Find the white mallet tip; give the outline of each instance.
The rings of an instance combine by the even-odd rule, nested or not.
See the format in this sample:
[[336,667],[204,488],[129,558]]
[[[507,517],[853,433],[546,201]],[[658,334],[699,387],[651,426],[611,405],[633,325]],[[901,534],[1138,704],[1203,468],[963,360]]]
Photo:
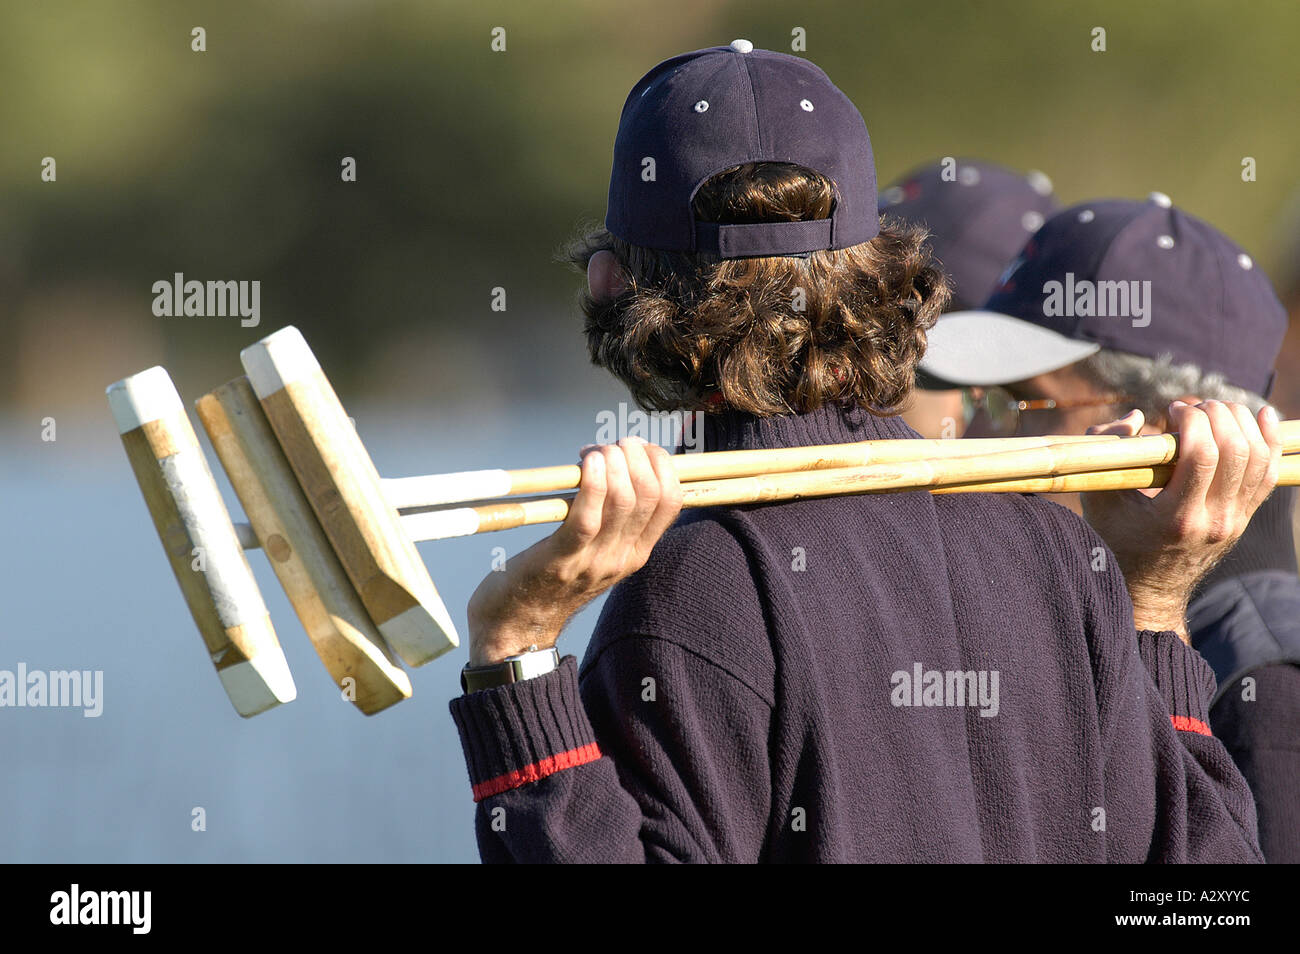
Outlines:
[[124,434],[150,422],[184,411],[180,397],[166,370],[158,365],[114,383],[106,389],[109,405],[120,434]]
[[277,705],[293,701],[296,697],[296,687],[284,655],[282,651],[263,651],[250,660],[219,670],[219,676],[232,703],[241,716],[247,717],[258,714]]
[[287,326],[242,351],[241,359],[253,388],[259,399],[265,398],[290,384],[308,377],[320,370],[320,366],[299,330],[293,326]]

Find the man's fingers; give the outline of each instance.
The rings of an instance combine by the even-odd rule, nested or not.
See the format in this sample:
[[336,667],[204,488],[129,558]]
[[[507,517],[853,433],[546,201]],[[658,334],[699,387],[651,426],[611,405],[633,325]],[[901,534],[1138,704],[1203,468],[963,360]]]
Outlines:
[[[1261,431],[1255,416],[1247,406],[1240,404],[1232,403],[1227,405],[1234,417],[1249,448],[1249,458],[1242,482],[1242,492],[1245,505],[1253,508],[1262,486],[1265,482],[1270,464],[1271,450]],[[1264,490],[1263,495],[1267,496],[1268,490]]]
[[1218,450],[1208,416],[1201,408],[1174,401],[1168,409],[1172,427],[1179,434],[1179,455],[1172,476],[1163,490],[1154,498],[1162,509],[1171,516],[1178,513],[1184,519],[1204,506],[1206,496],[1213,481],[1218,464]]
[[627,540],[638,540],[657,508],[661,494],[659,477],[648,456],[648,445],[645,441],[626,439],[620,442],[627,464],[630,481],[635,497],[635,504],[621,535]]
[[570,506],[569,515],[556,536],[562,551],[573,556],[585,550],[580,563],[588,568],[607,565],[597,576],[624,575],[632,563],[643,564],[658,538],[674,520],[681,507],[681,490],[669,456],[663,448],[635,438],[626,438],[615,445],[600,445],[586,450],[582,460],[582,477],[578,493]]
[[1256,506],[1262,503],[1272,492],[1277,483],[1283,447],[1279,417],[1275,408],[1266,405],[1259,413],[1257,420],[1261,438],[1268,448],[1268,464],[1260,484],[1256,491]]
[[1218,462],[1213,480],[1207,494],[1207,504],[1218,513],[1233,517],[1242,500],[1243,485],[1251,459],[1251,446],[1230,406],[1220,401],[1212,400],[1199,405],[1208,417],[1218,453]]
[[1138,409],[1133,409],[1123,417],[1105,424],[1093,425],[1087,428],[1086,433],[1090,435],[1098,435],[1117,434],[1123,436],[1134,436],[1140,432],[1145,420],[1143,412]]
[[583,458],[581,466],[582,471],[579,489],[570,506],[568,515],[555,536],[563,542],[566,550],[574,550],[586,545],[599,534],[603,524],[603,515],[608,488],[606,462],[602,453],[591,453]]
[[1257,421],[1263,438],[1269,446],[1271,451],[1281,457],[1283,445],[1279,417],[1275,408],[1270,405],[1266,405],[1260,410]]
[[621,524],[636,507],[636,494],[629,475],[627,459],[622,447],[618,445],[605,445],[600,449],[605,461],[606,481],[607,485],[604,516],[605,530]]
[[679,481],[670,454],[657,444],[647,448],[647,456],[657,478],[660,490],[657,507],[642,532],[641,547],[646,558],[660,537],[674,522],[680,512],[683,497]]

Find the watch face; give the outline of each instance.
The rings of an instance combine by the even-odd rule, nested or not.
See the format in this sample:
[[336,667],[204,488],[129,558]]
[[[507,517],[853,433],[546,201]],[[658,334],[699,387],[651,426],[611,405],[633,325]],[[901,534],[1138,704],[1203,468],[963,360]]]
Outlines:
[[532,652],[513,658],[516,681],[536,677],[551,671],[558,667],[559,658],[558,651],[553,647],[547,650]]

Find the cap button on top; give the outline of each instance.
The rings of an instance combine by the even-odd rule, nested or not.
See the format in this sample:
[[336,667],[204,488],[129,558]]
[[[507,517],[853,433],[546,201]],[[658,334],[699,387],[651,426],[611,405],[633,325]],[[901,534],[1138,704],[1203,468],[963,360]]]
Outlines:
[[744,39],[736,39],[731,42],[730,47],[734,51],[745,54],[752,52],[754,47],[751,41]]
[[1168,195],[1158,191],[1150,193],[1149,200],[1160,207],[1169,208],[1172,206],[1172,201]]

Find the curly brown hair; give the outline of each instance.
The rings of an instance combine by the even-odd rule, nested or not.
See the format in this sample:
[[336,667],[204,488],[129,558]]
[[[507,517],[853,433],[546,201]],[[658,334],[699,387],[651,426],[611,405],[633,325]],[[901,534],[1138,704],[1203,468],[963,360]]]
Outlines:
[[[923,229],[886,219],[877,238],[851,248],[791,256],[721,260],[710,254],[655,251],[627,244],[602,228],[590,232],[567,247],[563,257],[584,271],[595,252],[610,250],[624,273],[626,289],[610,301],[596,301],[585,288],[580,300],[591,359],[626,383],[638,405],[647,410],[708,410],[718,405],[762,416],[807,412],[832,402],[863,407],[880,417],[896,414],[914,386],[916,367],[926,347],[926,333],[947,305],[950,293],[945,275],[932,258]],[[828,219],[834,203],[834,184],[815,171],[787,163],[750,163],[728,169],[707,181],[697,193],[693,208],[699,221],[726,223]]]

